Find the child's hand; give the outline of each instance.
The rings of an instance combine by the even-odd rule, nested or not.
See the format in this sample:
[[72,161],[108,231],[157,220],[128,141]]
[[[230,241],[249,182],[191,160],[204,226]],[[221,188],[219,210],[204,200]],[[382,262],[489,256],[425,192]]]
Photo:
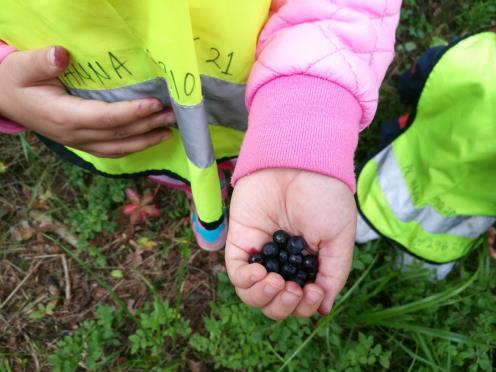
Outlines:
[[69,63],[69,54],[62,47],[51,47],[45,49],[15,52],[9,55],[0,65],[0,115],[12,120],[61,144],[69,146],[103,157],[118,157],[145,149],[162,141],[171,135],[165,125],[175,122],[174,113],[164,110],[159,100],[151,98],[113,103],[109,103],[93,100],[87,100],[70,96],[56,77],[62,74]]
[[[230,211],[230,222],[226,248],[226,263],[229,276],[235,287],[238,295],[248,305],[261,308],[263,313],[270,318],[278,320],[293,315],[304,317],[309,317],[317,311],[323,314],[329,313],[336,296],[343,287],[347,279],[350,269],[354,244],[356,223],[356,207],[352,192],[344,183],[329,177],[305,171],[286,169],[268,169],[256,172],[239,180],[234,190]],[[258,250],[265,243],[271,240],[272,233],[281,228],[292,235],[302,235],[312,250],[319,255],[319,270],[315,284],[307,284],[303,290],[294,282],[286,282],[279,274],[273,273],[268,274],[263,266],[258,264],[248,264],[248,258],[254,247]]]

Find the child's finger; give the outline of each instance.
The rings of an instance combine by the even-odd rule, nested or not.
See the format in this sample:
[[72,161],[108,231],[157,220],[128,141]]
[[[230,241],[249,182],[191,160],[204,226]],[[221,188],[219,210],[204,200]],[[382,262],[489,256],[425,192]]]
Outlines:
[[129,101],[122,101],[110,103],[65,95],[57,99],[57,108],[53,110],[57,113],[57,117],[52,118],[54,122],[64,123],[73,125],[75,129],[112,129],[134,123],[139,120],[147,117],[164,109],[162,104],[158,99],[152,98],[148,98]]
[[263,243],[267,241],[267,235],[259,230],[247,227],[235,221],[231,212],[231,218],[229,224],[229,230],[226,245],[225,256],[226,268],[230,279],[234,286],[245,289],[250,288],[252,285],[266,277],[267,273],[266,269],[261,264],[248,264],[249,255],[257,251],[255,247],[261,247]]
[[110,142],[96,143],[87,144],[79,147],[82,150],[96,155],[102,157],[117,158],[146,149],[147,148],[155,145],[165,140],[171,136],[170,130],[166,128],[154,130],[143,135]]
[[318,286],[314,284],[307,284],[303,289],[303,298],[300,302],[295,310],[294,309],[293,315],[300,317],[307,318],[312,316],[318,309],[321,304],[324,297],[324,291]]
[[141,119],[134,123],[125,126],[112,129],[99,130],[95,129],[84,129],[75,131],[76,140],[82,143],[112,141],[145,134],[155,129],[162,128],[175,122],[175,117],[172,111],[164,111],[159,113],[150,115],[148,118]]
[[258,308],[266,306],[278,293],[285,288],[285,281],[281,276],[275,273],[269,273],[264,279],[258,282],[248,289],[236,288],[236,291],[241,300],[249,306]]
[[233,285],[240,288],[245,289],[252,287],[256,283],[264,279],[267,275],[267,271],[262,265],[258,264],[248,264],[245,260],[241,261],[237,260],[225,260],[230,263],[227,266],[228,275]]
[[63,48],[59,46],[53,46],[45,48],[33,50],[19,51],[11,54],[8,59],[8,63],[11,64],[11,74],[23,85],[30,85],[37,82],[54,78],[60,75],[66,69],[70,59],[67,51]]
[[265,316],[274,320],[281,320],[286,318],[291,315],[298,305],[303,296],[303,292],[299,285],[294,282],[290,281],[286,282],[285,289],[281,292],[266,306],[262,310]]
[[353,254],[353,249],[351,248],[354,244],[354,239],[350,239],[346,238],[337,240],[321,248],[319,252],[319,269],[315,283],[324,290],[325,296],[319,308],[320,314],[328,314],[330,311],[337,295],[344,286],[349,275]]

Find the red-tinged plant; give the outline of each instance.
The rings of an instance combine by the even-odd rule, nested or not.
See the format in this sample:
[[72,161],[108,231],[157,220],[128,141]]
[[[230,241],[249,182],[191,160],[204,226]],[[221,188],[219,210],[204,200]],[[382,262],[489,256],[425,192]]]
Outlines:
[[126,195],[129,203],[123,206],[123,212],[130,217],[130,224],[133,225],[140,221],[146,222],[150,218],[157,217],[160,215],[160,211],[152,203],[154,196],[151,192],[147,193],[141,198],[134,189],[128,188],[126,190]]

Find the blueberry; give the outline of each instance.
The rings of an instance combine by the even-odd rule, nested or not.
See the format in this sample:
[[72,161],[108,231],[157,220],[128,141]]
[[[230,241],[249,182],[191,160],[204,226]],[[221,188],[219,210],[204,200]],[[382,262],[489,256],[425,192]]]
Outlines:
[[295,267],[290,264],[286,263],[284,264],[283,265],[281,271],[282,276],[286,278],[289,278],[295,275],[297,271],[296,267]]
[[306,272],[302,270],[298,270],[295,277],[300,280],[305,281],[307,277],[307,273]]
[[285,246],[286,245],[289,238],[289,236],[286,232],[282,230],[277,230],[273,235],[273,242],[281,246]]
[[289,256],[288,261],[290,264],[298,268],[301,266],[303,259],[302,255],[298,254],[295,255],[293,254]]
[[278,260],[274,258],[269,258],[265,263],[265,268],[266,268],[268,272],[276,272],[276,274],[279,270],[279,265],[280,267]]
[[288,254],[286,251],[282,250],[279,253],[279,262],[282,263],[286,263],[288,260],[289,255]]
[[314,271],[310,272],[308,272],[306,277],[306,281],[309,282],[314,282],[316,278],[317,273]]
[[305,284],[305,281],[300,279],[301,278],[295,277],[294,277],[289,280],[295,282],[299,285],[299,286],[303,288]]
[[299,254],[304,250],[305,246],[305,242],[303,238],[298,236],[296,236],[290,238],[287,244],[287,252],[293,255]]
[[279,253],[280,250],[278,245],[272,242],[268,242],[270,243],[266,243],[262,248],[262,255],[264,258],[267,257],[276,257],[280,254]]
[[316,256],[312,255],[308,255],[303,257],[303,268],[307,271],[316,271],[317,267],[317,260]]
[[250,256],[248,261],[250,264],[255,263],[263,264],[263,259],[259,253],[257,253]]

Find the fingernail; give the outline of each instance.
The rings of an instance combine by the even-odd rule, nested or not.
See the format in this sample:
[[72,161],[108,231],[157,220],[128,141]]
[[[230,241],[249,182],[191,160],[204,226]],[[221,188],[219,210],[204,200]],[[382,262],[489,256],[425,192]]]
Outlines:
[[155,112],[159,111],[163,109],[163,107],[160,101],[153,101],[150,106],[150,110],[153,112]]
[[279,290],[279,289],[271,285],[265,285],[264,289],[265,293],[271,296],[275,295]]
[[49,51],[48,57],[49,59],[49,63],[52,65],[57,66],[56,55],[56,47],[51,47]]
[[289,306],[293,306],[299,301],[299,297],[293,293],[287,291],[282,294],[281,299],[284,304]]
[[59,67],[65,67],[68,63],[69,59],[69,55],[64,48],[58,46],[54,46],[50,48],[49,55],[49,63],[54,66]]
[[310,304],[314,305],[320,302],[322,297],[321,293],[320,293],[316,291],[309,291],[307,294],[307,300]]
[[170,112],[166,111],[165,113],[164,111],[164,116],[163,116],[165,121],[170,122],[174,120],[175,120],[175,116],[173,112],[172,111]]

